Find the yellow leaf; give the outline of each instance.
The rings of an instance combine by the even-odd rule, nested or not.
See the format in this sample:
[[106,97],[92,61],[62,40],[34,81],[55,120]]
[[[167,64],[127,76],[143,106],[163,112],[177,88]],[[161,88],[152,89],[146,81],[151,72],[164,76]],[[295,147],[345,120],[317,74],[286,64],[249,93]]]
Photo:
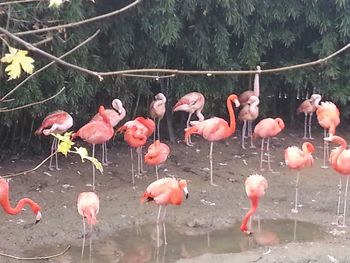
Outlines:
[[11,53],[6,53],[4,57],[1,58],[1,62],[10,64],[5,68],[5,70],[9,76],[9,80],[18,78],[21,74],[22,70],[30,74],[32,73],[34,68],[33,64],[34,60],[30,57],[27,56],[28,52],[28,51],[24,50],[20,50],[15,48],[9,47],[9,52]]
[[78,153],[82,159],[83,163],[84,161],[84,160],[87,156],[88,158],[88,153],[86,149],[87,148],[82,147],[76,148],[78,147],[74,147],[76,151],[77,155]]
[[96,169],[98,169],[101,173],[102,175],[103,173],[103,167],[101,163],[95,158],[91,157],[87,157],[85,158],[89,160],[95,165]]
[[66,156],[68,156],[67,155],[71,148],[73,144],[75,143],[71,141],[70,137],[72,132],[67,132],[63,135],[59,134],[51,134],[59,140],[58,151]]

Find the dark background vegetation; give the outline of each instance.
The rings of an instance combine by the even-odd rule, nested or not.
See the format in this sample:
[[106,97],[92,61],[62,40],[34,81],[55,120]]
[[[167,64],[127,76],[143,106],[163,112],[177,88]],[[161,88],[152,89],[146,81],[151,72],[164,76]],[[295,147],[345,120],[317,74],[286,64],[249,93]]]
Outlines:
[[[34,43],[53,35],[53,40],[39,47],[56,56],[60,56],[101,28],[101,32],[95,39],[65,58],[68,62],[99,71],[145,68],[166,68],[200,70],[241,70],[254,69],[258,64],[264,69],[293,65],[323,58],[350,42],[350,0],[192,0],[144,0],[140,4],[117,16],[78,27],[65,30],[22,36],[26,41]],[[245,75],[235,76],[178,76],[168,79],[155,80],[117,76],[107,77],[101,82],[95,78],[72,69],[55,64],[33,78],[11,96],[14,100],[10,102],[2,102],[1,107],[14,107],[42,99],[54,94],[65,85],[65,93],[42,105],[0,115],[0,148],[3,154],[40,153],[47,146],[48,140],[35,137],[33,133],[47,113],[60,109],[71,113],[75,121],[74,127],[75,131],[92,117],[101,103],[109,107],[113,98],[121,98],[127,111],[126,121],[137,115],[147,115],[149,104],[155,92],[162,91],[167,97],[170,108],[179,97],[190,91],[201,91],[207,100],[204,110],[205,116],[227,116],[224,104],[229,93],[238,94],[252,86],[254,76]],[[301,101],[314,92],[322,94],[324,100],[332,100],[340,107],[343,123],[349,119],[350,71],[350,52],[346,52],[321,65],[274,74],[263,74],[260,78],[261,96],[260,117],[282,116],[289,127],[295,124],[302,126],[302,118],[295,115],[295,109]],[[0,24],[4,28],[9,17],[8,30],[14,33],[57,24],[56,19],[61,24],[81,20],[121,8],[132,1],[96,0],[96,5],[87,0],[69,0],[59,10],[49,9],[46,1],[9,6],[2,6],[0,10]],[[23,79],[8,81],[2,66],[0,78],[0,96],[4,95]],[[168,123],[175,128],[176,136],[181,137],[185,119],[179,124],[184,115],[179,113],[168,116]],[[36,70],[48,63],[46,59],[32,53]],[[17,47],[17,43],[10,41],[11,45]],[[162,124],[166,129],[167,122]]]

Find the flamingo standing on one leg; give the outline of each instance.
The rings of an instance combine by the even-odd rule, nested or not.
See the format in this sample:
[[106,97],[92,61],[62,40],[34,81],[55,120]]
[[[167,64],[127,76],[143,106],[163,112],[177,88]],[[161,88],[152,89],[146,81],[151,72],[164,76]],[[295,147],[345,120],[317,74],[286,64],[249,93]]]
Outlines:
[[262,120],[255,126],[254,131],[254,138],[258,137],[262,138],[261,147],[261,155],[260,166],[260,170],[263,171],[262,165],[263,161],[264,151],[264,139],[267,138],[267,153],[268,171],[272,171],[270,164],[270,158],[269,145],[270,137],[276,136],[278,134],[284,129],[285,125],[282,119],[281,118],[277,118],[273,119],[271,118],[267,118]]
[[[346,218],[347,193],[348,189],[348,185],[350,173],[350,149],[346,149],[347,147],[347,143],[344,139],[339,136],[330,136],[323,139],[329,142],[333,142],[339,144],[340,146],[333,150],[330,155],[330,163],[333,169],[341,175],[347,176],[344,197],[344,203],[343,222],[342,226],[345,226]],[[338,218],[337,220],[339,223],[340,205],[340,200],[342,185],[342,179],[340,175],[338,189],[339,189],[338,193],[338,197],[337,214]]]
[[[173,108],[173,112],[180,111],[185,111],[189,113],[189,115],[186,124],[186,128],[190,128],[190,120],[193,113],[195,113],[200,121],[204,121],[204,117],[201,112],[203,109],[205,102],[205,98],[202,93],[196,92],[192,92],[185,95],[177,102]],[[193,142],[192,144],[191,139],[190,137],[186,140],[186,144],[189,146],[193,146]]]
[[83,220],[83,241],[82,248],[81,257],[83,257],[85,244],[86,229],[85,222],[85,217],[90,227],[90,254],[91,252],[91,242],[92,226],[96,224],[97,223],[96,216],[99,212],[99,199],[95,192],[83,192],[78,195],[77,205],[78,213],[82,216]]
[[[148,186],[141,199],[142,203],[153,201],[159,205],[159,209],[157,219],[157,246],[160,247],[159,230],[159,224],[162,220],[163,225],[164,242],[165,246],[167,243],[165,225],[166,205],[170,204],[175,205],[181,205],[183,198],[183,191],[187,200],[189,194],[188,192],[186,180],[178,180],[174,178],[162,178],[152,183]],[[162,207],[164,207],[164,211],[162,219],[160,221],[160,216]]]
[[[145,159],[145,163],[151,165],[155,165],[156,167],[160,164],[164,163],[167,159],[170,152],[170,150],[169,146],[163,143],[162,143],[158,140],[157,140],[149,146],[148,151],[144,158]],[[158,176],[158,169],[156,169],[156,176],[157,180],[159,179]]]
[[[320,125],[320,126],[324,128],[324,137],[331,136],[335,134],[336,127],[339,125],[340,121],[340,113],[338,109],[334,103],[327,101],[325,102],[321,102],[321,105],[318,106],[316,112],[317,118]],[[328,165],[326,163],[326,159],[328,159],[329,153],[329,145],[327,140],[324,140],[324,153],[323,164],[320,168],[328,168]],[[327,128],[328,130],[328,135],[327,132]]]
[[[256,96],[251,96],[248,101],[239,112],[238,119],[244,122],[242,130],[242,148],[245,149],[244,141],[247,122],[251,122],[251,123],[258,117],[259,113],[259,107],[258,109],[259,102],[259,98]],[[252,135],[250,133],[251,141],[251,148],[255,148],[253,141]]]
[[[155,100],[150,104],[150,115],[153,119],[154,123],[156,118],[157,120],[157,130],[158,140],[160,140],[160,120],[162,120],[166,111],[166,107],[165,106],[166,102],[166,98],[164,94],[163,93],[159,93],[155,96]],[[154,133],[154,140],[155,142],[156,134],[156,133]]]
[[[115,127],[126,115],[126,111],[122,103],[119,99],[115,99],[112,101],[112,105],[113,109],[106,109],[105,112],[109,119],[112,126],[113,127]],[[103,165],[107,165],[111,162],[108,161],[107,154],[107,147],[106,142],[102,144],[102,163]],[[103,119],[102,117],[98,112],[92,119],[91,121],[102,121]]]
[[[304,123],[304,134],[303,139],[313,139],[312,135],[311,134],[311,127],[312,117],[318,106],[322,98],[320,94],[311,94],[313,95],[309,98],[311,99],[304,100],[300,105],[297,110],[297,114],[299,114],[302,112],[303,112],[305,116]],[[308,125],[309,137],[307,137],[307,136],[307,127]],[[307,123],[307,118],[309,115],[309,120]]]
[[[92,153],[92,157],[96,156],[95,155],[95,144],[102,144],[106,142],[112,138],[114,134],[114,131],[109,119],[105,112],[104,106],[99,106],[99,113],[102,117],[103,121],[92,121],[86,124],[82,127],[75,133],[72,134],[72,139],[79,137],[88,143],[93,145]],[[93,163],[93,179],[92,183],[93,191],[95,190],[95,166]]]
[[[35,132],[36,136],[42,133],[47,136],[47,135],[54,134],[60,134],[64,133],[70,128],[73,126],[73,119],[70,114],[64,111],[59,110],[52,113],[45,117],[41,125]],[[61,170],[58,166],[58,158],[57,153],[58,143],[58,139],[54,136],[53,141],[51,147],[51,155],[49,165],[49,170],[53,171],[52,163],[53,155],[55,155],[55,162],[56,162],[55,166],[56,170]]]
[[136,120],[126,122],[123,126],[118,129],[117,132],[124,132],[124,139],[130,147],[131,160],[131,164],[132,182],[134,187],[134,179],[135,175],[134,174],[133,157],[133,153],[132,149],[133,147],[137,149],[138,157],[138,167],[137,172],[139,176],[143,173],[142,156],[142,146],[145,145],[148,137],[151,136],[154,131],[155,127],[154,121],[148,118],[138,117],[134,119]]
[[249,234],[253,233],[251,232],[253,231],[248,231],[248,226],[247,228],[248,221],[252,215],[257,211],[259,199],[265,195],[265,192],[268,186],[268,182],[267,181],[262,175],[254,174],[248,177],[245,182],[245,190],[247,195],[250,200],[251,204],[251,208],[250,209],[244,217],[240,228],[242,232]]
[[3,178],[0,177],[0,204],[3,209],[7,214],[14,215],[21,213],[23,208],[26,204],[29,205],[32,211],[36,216],[36,220],[35,224],[36,224],[40,221],[42,217],[41,212],[41,208],[37,203],[32,200],[28,198],[24,198],[20,200],[17,204],[15,208],[11,207],[11,205],[9,201],[9,185],[7,181]]
[[210,181],[211,185],[216,186],[213,182],[212,154],[213,150],[213,142],[222,140],[227,138],[232,135],[235,131],[236,127],[236,122],[233,108],[232,103],[234,102],[237,108],[239,107],[239,103],[237,95],[232,94],[227,97],[227,108],[229,113],[230,121],[230,126],[227,121],[221,118],[215,117],[201,121],[194,121],[190,123],[194,126],[185,129],[185,139],[187,140],[193,134],[197,134],[201,135],[205,139],[211,142],[210,149]]
[[312,154],[315,150],[314,146],[310,143],[309,142],[305,142],[302,146],[302,150],[295,146],[289,147],[285,150],[285,161],[287,166],[291,169],[297,170],[297,176],[295,190],[295,208],[291,210],[294,213],[298,213],[298,187],[300,174],[300,170],[306,167],[310,167],[313,165],[314,161]]

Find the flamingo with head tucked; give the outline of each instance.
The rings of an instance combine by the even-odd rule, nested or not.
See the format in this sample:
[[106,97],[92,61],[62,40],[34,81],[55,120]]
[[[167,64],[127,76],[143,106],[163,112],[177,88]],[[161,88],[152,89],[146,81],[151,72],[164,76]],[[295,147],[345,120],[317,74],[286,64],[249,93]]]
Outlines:
[[[155,122],[155,119],[157,119],[157,130],[158,140],[160,140],[160,120],[162,120],[166,111],[166,98],[164,94],[163,93],[159,93],[155,96],[155,100],[150,104],[150,116],[152,117],[154,122]],[[156,136],[154,132],[154,142],[155,140],[155,136]]]
[[[47,136],[47,135],[56,134],[60,134],[64,133],[73,126],[73,119],[71,115],[64,111],[59,110],[50,114],[44,118],[41,125],[35,132],[36,136],[42,133]],[[56,170],[61,170],[58,166],[58,158],[57,153],[58,143],[58,139],[54,136],[53,141],[51,147],[51,155],[49,165],[49,170],[53,171],[52,163],[53,155],[55,155],[55,166]]]
[[295,208],[291,210],[294,213],[298,213],[298,187],[300,174],[300,170],[307,167],[311,167],[313,165],[314,161],[312,154],[315,150],[314,146],[310,143],[309,142],[305,142],[302,146],[302,150],[295,146],[289,147],[285,150],[285,156],[284,154],[286,164],[290,169],[297,170],[297,175],[295,191]]
[[[318,106],[322,98],[320,94],[312,94],[312,96],[308,99],[302,102],[298,108],[297,110],[297,114],[304,113],[305,117],[304,122],[304,134],[303,139],[313,139],[313,138],[311,134],[311,127],[312,117]],[[308,125],[309,137],[307,137],[307,136],[307,127]],[[307,123],[307,118],[309,115],[309,120]]]
[[[192,114],[195,113],[200,121],[204,121],[204,117],[201,112],[203,109],[205,102],[205,98],[202,93],[196,92],[190,92],[182,97],[175,105],[173,108],[173,112],[180,111],[184,111],[189,113],[189,115],[186,124],[186,128],[190,128],[190,122]],[[193,146],[193,144],[190,137],[188,137],[185,143],[189,146]]]
[[[109,119],[112,127],[115,127],[126,115],[126,111],[122,103],[119,99],[115,99],[112,101],[112,105],[113,109],[105,109],[105,113]],[[107,165],[111,162],[108,161],[107,152],[107,146],[106,142],[102,144],[102,163],[103,165]],[[92,119],[91,121],[103,121],[102,117],[98,112]]]
[[[239,112],[238,119],[244,122],[243,124],[242,133],[242,148],[245,149],[244,141],[247,122],[251,122],[251,123],[258,117],[259,113],[259,107],[258,109],[259,102],[259,98],[256,96],[251,96],[248,101]],[[253,139],[252,134],[249,134],[251,139],[251,148],[255,148],[254,144],[253,143]]]
[[170,150],[169,146],[163,143],[162,143],[158,140],[157,140],[149,146],[148,151],[145,156],[144,158],[146,164],[155,166],[156,168],[156,177],[158,181],[158,175],[158,171],[157,166],[165,162],[169,156]]
[[211,185],[216,186],[213,182],[212,154],[213,150],[213,142],[223,140],[227,138],[232,135],[235,131],[236,127],[236,121],[232,104],[234,102],[236,107],[239,107],[239,103],[237,95],[232,94],[227,97],[227,107],[229,114],[230,120],[230,124],[227,123],[227,121],[221,118],[215,117],[201,121],[192,121],[193,126],[185,129],[185,140],[187,141],[192,134],[197,134],[201,135],[205,139],[211,142],[210,149],[210,181]]

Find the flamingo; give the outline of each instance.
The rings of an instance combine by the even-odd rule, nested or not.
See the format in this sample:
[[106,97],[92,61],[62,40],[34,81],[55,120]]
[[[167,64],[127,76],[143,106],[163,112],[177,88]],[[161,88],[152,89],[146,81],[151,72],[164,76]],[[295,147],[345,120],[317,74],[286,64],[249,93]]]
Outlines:
[[230,126],[225,120],[221,118],[215,117],[201,121],[192,121],[193,126],[185,129],[185,140],[187,141],[191,134],[197,134],[201,135],[205,139],[211,142],[210,149],[210,181],[211,185],[216,186],[213,182],[212,154],[213,150],[213,142],[222,140],[227,138],[232,135],[235,131],[236,127],[236,123],[235,118],[232,102],[234,102],[236,107],[239,107],[239,103],[237,95],[232,94],[227,97],[227,108],[229,113],[230,121]]
[[[106,142],[113,137],[114,131],[109,119],[106,114],[104,106],[101,105],[99,108],[99,113],[102,117],[102,121],[92,121],[86,124],[82,127],[75,133],[72,134],[72,140],[79,137],[85,141],[93,146],[92,151],[92,157],[96,156],[95,155],[95,144],[102,144]],[[95,189],[95,167],[93,163],[93,183],[92,181],[93,192]]]
[[281,118],[277,118],[273,119],[271,118],[267,118],[262,120],[256,125],[254,129],[254,133],[253,137],[255,138],[259,137],[262,138],[261,147],[261,155],[260,166],[260,170],[263,171],[262,165],[263,161],[264,151],[264,139],[267,138],[267,153],[268,171],[272,171],[270,164],[270,160],[269,145],[270,137],[276,136],[278,134],[284,129],[285,125],[282,119]]
[[148,151],[144,158],[145,159],[145,163],[151,165],[155,165],[156,169],[156,177],[158,181],[158,175],[158,171],[157,166],[160,164],[164,163],[167,159],[170,152],[170,150],[169,146],[163,143],[162,143],[158,140],[157,140],[149,146]]
[[160,247],[159,232],[160,215],[161,213],[162,207],[164,207],[163,217],[162,220],[163,224],[164,244],[167,245],[165,225],[166,206],[169,204],[176,205],[182,205],[183,196],[182,192],[184,192],[187,200],[189,193],[187,188],[187,184],[186,180],[178,180],[174,178],[163,178],[153,182],[149,185],[141,198],[141,203],[149,202],[153,201],[159,205],[159,209],[157,219],[157,246]]
[[[71,115],[64,111],[60,110],[50,113],[50,114],[44,118],[40,127],[35,131],[35,135],[38,135],[42,133],[47,136],[53,134],[60,134],[64,133],[73,126],[73,119]],[[58,143],[58,139],[54,136],[53,141],[51,147],[51,155],[49,165],[49,170],[53,171],[52,163],[53,155],[55,155],[55,166],[56,170],[61,170],[58,166],[58,158],[57,153]]]
[[[182,97],[175,105],[173,108],[173,112],[180,111],[185,111],[189,113],[189,115],[186,124],[186,128],[190,128],[190,120],[193,113],[195,113],[199,120],[199,121],[203,121],[204,120],[204,116],[201,112],[203,109],[205,102],[205,98],[202,93],[196,92],[190,92]],[[191,139],[190,136],[187,141],[186,139],[186,144],[189,146],[193,146],[193,142],[192,144]]]
[[[303,112],[305,116],[304,123],[304,134],[303,139],[313,139],[313,138],[311,134],[311,125],[312,117],[318,106],[322,98],[320,94],[311,94],[313,95],[309,98],[311,99],[304,100],[300,105],[297,110],[297,114],[299,114]],[[308,124],[309,137],[307,137],[307,126]],[[309,115],[309,120],[307,124],[307,118]]]
[[130,147],[131,159],[131,167],[132,179],[133,187],[135,183],[134,178],[133,154],[132,147],[137,148],[138,158],[138,169],[137,174],[143,174],[142,159],[142,146],[145,145],[148,137],[151,136],[154,131],[155,127],[153,120],[147,118],[140,117],[136,117],[135,120],[130,121],[126,122],[123,126],[118,129],[117,132],[124,132],[124,139]]
[[250,209],[244,217],[242,221],[241,228],[240,226],[241,231],[247,234],[251,234],[252,232],[253,231],[248,231],[247,223],[250,218],[256,211],[258,207],[258,205],[259,199],[265,195],[265,192],[268,186],[268,183],[266,179],[261,175],[257,174],[253,174],[248,177],[245,182],[245,190],[247,195],[250,200],[251,204],[251,208]]
[[[164,94],[163,93],[159,93],[155,96],[155,100],[153,101],[152,102],[150,106],[150,115],[153,119],[154,123],[156,118],[157,120],[157,130],[158,140],[160,140],[160,120],[162,120],[166,111],[166,107],[165,106],[166,102],[166,98]],[[154,142],[155,140],[156,135],[154,132]]]
[[83,192],[78,195],[77,205],[78,213],[82,216],[83,220],[83,243],[82,248],[81,257],[83,257],[84,252],[85,240],[86,232],[85,221],[85,217],[90,227],[90,253],[91,251],[91,242],[92,226],[96,224],[97,223],[96,216],[99,212],[99,199],[96,193],[94,192]]
[[315,150],[314,146],[310,143],[308,142],[304,142],[302,146],[302,150],[295,146],[289,147],[285,149],[285,161],[287,166],[291,169],[297,170],[297,176],[295,190],[295,208],[291,210],[294,213],[298,213],[298,186],[300,174],[300,170],[307,167],[311,167],[313,165],[314,161],[312,154]]
[[[333,142],[340,145],[340,146],[333,150],[330,155],[330,163],[333,169],[340,174],[347,177],[345,190],[344,197],[344,203],[343,222],[342,226],[345,226],[346,218],[347,192],[350,173],[350,149],[346,149],[347,147],[347,143],[342,137],[338,136],[330,136],[323,139],[329,142]],[[342,179],[340,175],[338,189],[339,189],[338,194],[338,201],[337,210],[338,220],[339,222],[340,206],[340,200],[342,184]]]
[[[247,122],[251,122],[251,123],[258,117],[259,113],[259,109],[258,107],[259,103],[259,99],[258,97],[253,95],[248,100],[248,101],[239,112],[238,119],[244,122],[242,130],[242,148],[245,149],[244,141],[246,128]],[[250,133],[251,141],[251,148],[255,148],[253,141],[252,135]]]
[[[112,105],[113,109],[106,109],[105,111],[110,121],[112,127],[115,127],[126,115],[126,111],[122,103],[119,99],[115,99],[112,101]],[[103,165],[107,165],[111,162],[108,161],[107,154],[107,149],[106,142],[102,144],[102,163]],[[102,121],[103,119],[102,117],[98,112],[92,119],[91,121]]]
[[[316,112],[317,118],[320,125],[320,126],[324,128],[324,137],[331,136],[335,134],[336,127],[339,125],[340,121],[340,113],[338,109],[334,103],[327,101],[325,102],[321,102],[321,105],[318,106]],[[329,155],[329,145],[327,140],[324,140],[324,153],[323,164],[320,168],[328,168],[328,165],[326,164],[326,160]],[[327,132],[327,128],[328,130],[328,135]]]
[[9,185],[7,181],[3,178],[0,177],[0,205],[1,205],[3,209],[7,214],[14,215],[21,213],[23,208],[26,204],[29,205],[32,211],[36,216],[36,219],[35,224],[36,224],[40,221],[42,217],[41,212],[41,208],[37,203],[32,200],[28,198],[24,198],[20,200],[17,204],[15,208],[11,207],[11,205],[9,201]]

